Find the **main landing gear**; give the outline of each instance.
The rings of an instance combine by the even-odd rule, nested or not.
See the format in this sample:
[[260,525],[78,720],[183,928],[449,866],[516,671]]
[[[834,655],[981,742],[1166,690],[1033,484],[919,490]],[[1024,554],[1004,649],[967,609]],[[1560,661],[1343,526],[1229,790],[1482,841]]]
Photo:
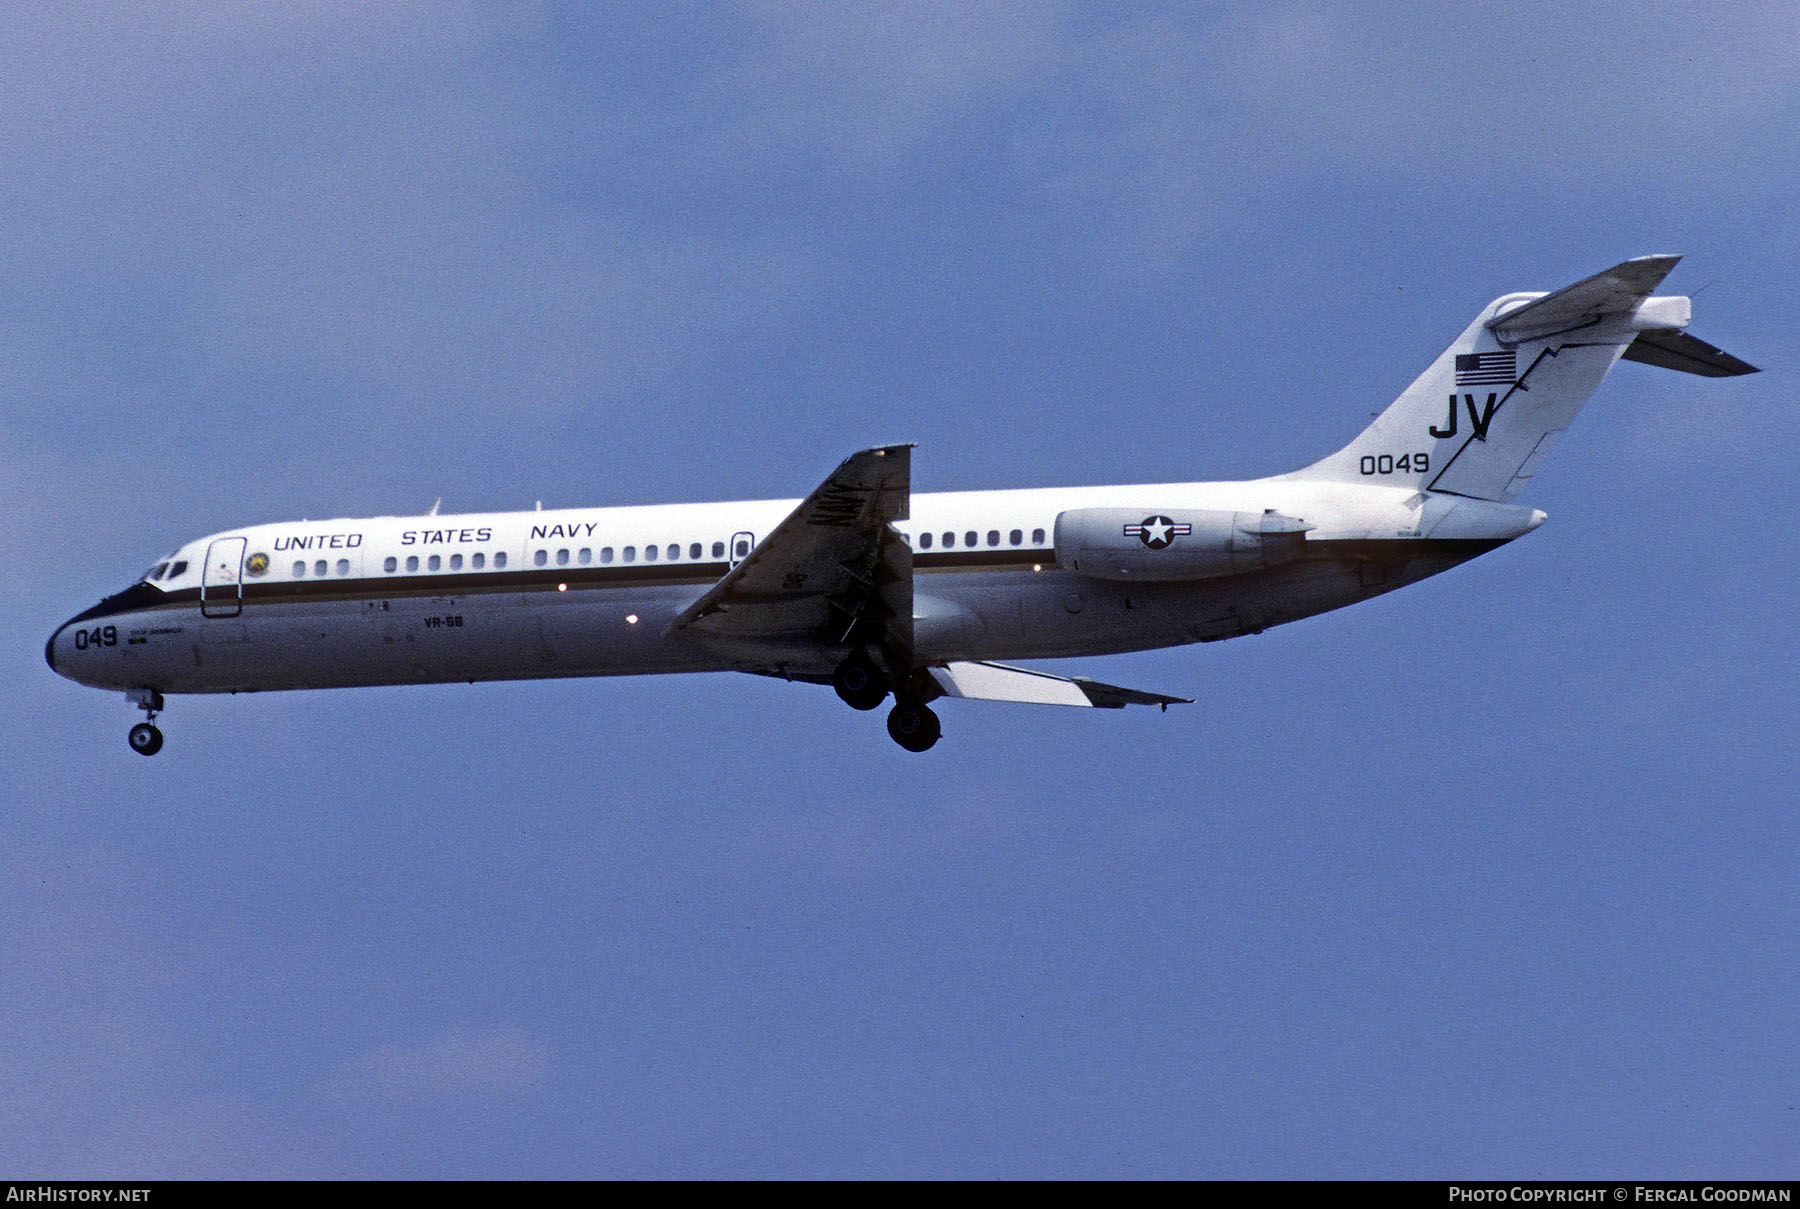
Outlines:
[[[893,740],[908,751],[922,752],[933,746],[941,736],[941,726],[936,714],[922,701],[922,695],[911,685],[894,690],[895,703],[887,718],[887,728]],[[832,674],[832,684],[841,699],[857,710],[868,711],[880,706],[890,693],[890,677],[865,651],[855,650],[848,655]]]
[[835,670],[832,677],[833,686],[839,697],[853,708],[862,711],[873,710],[881,704],[889,692],[888,677],[867,654],[861,651],[853,651]]
[[163,696],[158,692],[150,689],[133,689],[127,691],[127,698],[145,712],[147,720],[133,726],[128,733],[128,741],[132,749],[142,755],[151,756],[161,750],[164,741],[162,733],[153,723],[156,715],[164,706]]
[[941,726],[936,713],[923,703],[899,698],[887,718],[887,729],[894,741],[910,752],[923,752],[932,747],[941,736]]

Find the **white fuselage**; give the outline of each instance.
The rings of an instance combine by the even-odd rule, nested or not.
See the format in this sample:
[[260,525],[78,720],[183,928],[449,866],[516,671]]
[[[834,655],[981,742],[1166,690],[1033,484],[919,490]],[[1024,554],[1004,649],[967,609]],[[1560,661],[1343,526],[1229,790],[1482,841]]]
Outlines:
[[923,494],[911,491],[912,445],[883,445],[854,452],[804,499],[457,516],[393,517],[256,526],[192,541],[131,587],[64,623],[45,644],[50,667],[79,683],[121,689],[147,716],[128,735],[134,751],[154,755],[164,740],[152,722],[165,693],[212,693],[425,682],[731,670],[830,684],[847,706],[867,712],[892,699],[887,732],[905,750],[925,752],[942,736],[931,702],[941,697],[1106,708],[1184,703],[1190,699],[1000,662],[1131,651],[1232,638],[1353,603],[1444,571],[1537,527],[1544,514],[1513,504],[1601,380],[1621,358],[1711,377],[1742,376],[1755,368],[1687,334],[1689,300],[1653,294],[1679,257],[1635,257],[1552,293],[1513,293],[1494,300],[1347,446],[1291,473],[1251,481]]
[[[794,510],[799,500],[312,521],[235,529],[185,544],[147,578],[60,627],[46,646],[55,671],[90,686],[172,693],[235,692],[405,683],[734,670],[820,681],[838,657],[809,642],[723,649],[689,633],[667,633],[668,625]],[[1374,485],[1293,481],[1285,477],[1241,482],[914,494],[908,519],[895,524],[913,551],[914,652],[921,665],[951,660],[1010,660],[1111,653],[1229,638],[1350,604],[1446,569],[1534,528],[1543,514],[1511,505]],[[1303,557],[1267,570],[1169,582],[1095,578],[1058,565],[1057,517],[1074,509],[1141,509],[1146,516],[1186,509],[1279,513],[1306,523]]]

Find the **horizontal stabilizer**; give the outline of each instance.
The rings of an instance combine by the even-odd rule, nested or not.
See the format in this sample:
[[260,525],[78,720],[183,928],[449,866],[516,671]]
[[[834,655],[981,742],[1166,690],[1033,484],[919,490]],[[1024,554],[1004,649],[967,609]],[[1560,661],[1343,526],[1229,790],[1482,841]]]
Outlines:
[[956,661],[929,667],[930,674],[946,695],[958,698],[1117,709],[1132,704],[1167,706],[1171,704],[1191,703],[1191,699],[1163,695],[1105,684],[1085,678],[1069,678],[994,663],[971,661]]
[[1623,353],[1624,359],[1707,377],[1739,376],[1761,371],[1742,360],[1685,332],[1665,331],[1648,331],[1639,334]]
[[1681,259],[1675,255],[1655,255],[1629,260],[1581,281],[1502,313],[1487,324],[1497,339],[1509,343],[1546,337],[1595,325],[1608,317],[1631,314],[1650,295]]

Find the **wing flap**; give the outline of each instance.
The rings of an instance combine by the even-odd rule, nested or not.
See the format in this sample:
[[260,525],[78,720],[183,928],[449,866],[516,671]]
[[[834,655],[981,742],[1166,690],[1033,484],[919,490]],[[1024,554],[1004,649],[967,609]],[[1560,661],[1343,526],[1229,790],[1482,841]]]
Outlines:
[[1115,709],[1134,704],[1161,706],[1190,703],[1191,699],[1163,695],[1106,684],[1083,677],[1069,678],[1033,670],[980,661],[955,661],[932,666],[927,670],[946,696],[969,699]]

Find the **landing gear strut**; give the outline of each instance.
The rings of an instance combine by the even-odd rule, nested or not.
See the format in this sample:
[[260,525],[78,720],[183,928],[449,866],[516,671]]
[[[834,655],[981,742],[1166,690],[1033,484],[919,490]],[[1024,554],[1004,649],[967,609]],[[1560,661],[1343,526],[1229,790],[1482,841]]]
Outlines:
[[131,727],[128,736],[128,741],[133,750],[145,756],[153,755],[160,751],[164,741],[162,733],[153,723],[157,712],[164,707],[163,697],[159,692],[149,689],[134,689],[127,692],[127,698],[145,712],[147,720]]
[[863,651],[852,651],[832,674],[833,687],[842,700],[855,709],[866,711],[877,708],[887,696],[889,688],[887,675]]
[[888,716],[887,725],[890,736],[903,748],[912,752],[922,752],[932,747],[941,736],[941,726],[937,715],[928,706],[912,700],[898,699]]

